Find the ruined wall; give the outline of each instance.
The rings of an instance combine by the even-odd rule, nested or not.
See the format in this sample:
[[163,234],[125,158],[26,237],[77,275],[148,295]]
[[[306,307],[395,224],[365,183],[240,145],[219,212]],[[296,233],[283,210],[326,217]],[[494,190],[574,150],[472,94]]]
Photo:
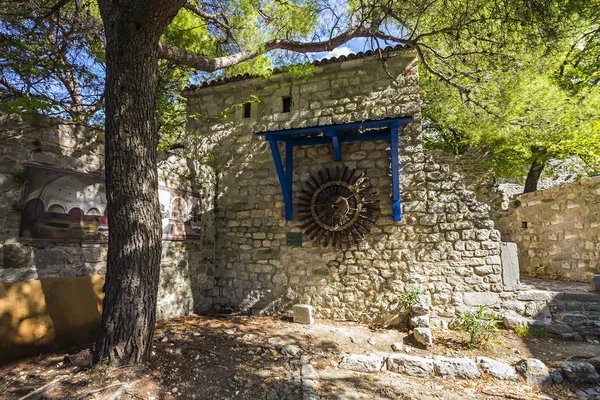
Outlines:
[[519,261],[522,274],[529,276],[554,278],[589,282],[590,275],[600,273],[600,177],[594,177],[544,190],[520,195],[511,204],[508,215],[500,220],[498,228],[502,233],[504,240],[517,242],[519,250]]
[[[92,340],[98,326],[101,311],[102,287],[106,270],[106,244],[51,242],[19,242],[19,226],[23,187],[26,180],[25,165],[38,165],[103,176],[103,132],[43,117],[0,114],[0,345],[1,352],[0,361],[45,350]],[[214,214],[213,207],[215,178],[211,168],[186,160],[172,158],[162,161],[161,184],[200,193],[203,201],[202,230],[202,241],[163,241],[163,250],[157,313],[158,319],[205,310],[212,306],[212,296],[214,261]],[[71,336],[73,331],[82,333],[76,337]]]
[[[440,166],[424,155],[421,142],[421,122],[417,67],[413,53],[399,51],[384,53],[383,60],[375,56],[317,65],[309,78],[296,78],[278,73],[267,79],[248,79],[186,91],[188,111],[198,117],[189,119],[188,130],[199,137],[194,150],[214,158],[217,171],[217,259],[215,303],[250,309],[254,312],[281,310],[296,302],[313,304],[319,317],[369,321],[381,313],[381,295],[403,292],[408,285],[420,285],[430,292],[436,323],[442,323],[466,304],[475,305],[484,300],[480,294],[492,293],[496,300],[503,290],[500,255],[500,237],[488,215],[489,207],[475,200],[475,196],[447,166]],[[283,219],[284,202],[268,143],[252,134],[261,131],[382,119],[410,115],[415,118],[400,134],[401,194],[404,217],[401,222],[393,221],[391,210],[391,185],[388,143],[384,141],[346,143],[342,145],[343,162],[335,164],[331,145],[294,148],[293,197],[296,204],[299,190],[311,174],[327,166],[344,165],[365,172],[379,192],[382,213],[368,239],[345,251],[322,248],[310,242],[305,234],[302,247],[286,246],[286,233],[301,232],[296,210],[293,222]],[[261,103],[252,103],[251,118],[244,118],[241,103],[256,95]],[[281,97],[291,95],[293,102],[291,113],[281,112]]]
[[466,186],[475,193],[477,200],[489,205],[491,209],[490,217],[497,222],[499,218],[506,214],[508,207],[509,197],[499,186],[496,182],[493,172],[489,169],[482,168],[481,164],[489,160],[490,154],[476,149],[469,149],[464,153],[456,156],[445,154],[441,149],[427,152],[433,157],[436,163],[449,165],[452,171],[460,174]]

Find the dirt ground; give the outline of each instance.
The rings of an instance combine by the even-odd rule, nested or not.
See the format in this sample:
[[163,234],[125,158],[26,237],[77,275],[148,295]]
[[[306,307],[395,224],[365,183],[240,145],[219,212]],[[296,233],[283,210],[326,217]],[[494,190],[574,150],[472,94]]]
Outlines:
[[[391,343],[402,343],[402,352],[422,356],[436,355],[474,357],[484,355],[513,362],[525,357],[536,357],[547,363],[570,358],[588,358],[600,354],[600,345],[578,342],[564,342],[549,338],[524,339],[504,330],[487,349],[468,349],[460,332],[440,330],[434,331],[435,342],[433,348],[422,349],[400,330],[372,330],[363,325],[320,320],[310,327],[271,317],[231,316],[227,318],[189,316],[158,322],[151,359],[145,365],[132,367],[96,366],[92,368],[75,367],[64,360],[68,352],[51,354],[25,360],[0,367],[0,399],[18,399],[39,390],[27,399],[266,399],[301,399],[298,356],[313,365],[319,377],[317,392],[324,399],[536,399],[542,394],[555,398],[574,398],[577,390],[584,388],[563,384],[545,388],[520,382],[497,381],[491,378],[472,380],[446,380],[439,378],[419,379],[391,373],[364,374],[337,369],[342,353],[392,352]],[[281,345],[295,344],[302,349],[296,356],[281,353]]]

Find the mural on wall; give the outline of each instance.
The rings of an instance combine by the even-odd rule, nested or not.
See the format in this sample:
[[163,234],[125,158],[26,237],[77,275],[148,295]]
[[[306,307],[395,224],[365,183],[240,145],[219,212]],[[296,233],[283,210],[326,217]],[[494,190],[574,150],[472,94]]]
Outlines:
[[189,192],[171,188],[159,187],[158,193],[159,197],[161,215],[163,238],[165,240],[199,239],[201,227],[201,201],[199,195]]
[[[56,169],[33,166],[27,166],[27,179],[23,199],[24,208],[21,214],[20,237],[22,241],[64,241],[87,242],[107,242],[109,233],[105,184],[103,179],[91,175],[75,173]],[[159,191],[163,236],[164,240],[183,240],[198,239],[200,235],[201,202],[199,196],[192,193],[170,188],[160,187]]]

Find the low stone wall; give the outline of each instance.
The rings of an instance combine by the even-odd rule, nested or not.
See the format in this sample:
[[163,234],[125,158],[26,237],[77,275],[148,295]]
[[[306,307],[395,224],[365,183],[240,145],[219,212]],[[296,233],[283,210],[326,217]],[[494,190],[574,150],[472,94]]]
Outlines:
[[[0,353],[0,362],[27,354],[33,354],[47,348],[89,341],[92,337],[84,332],[96,332],[101,296],[97,289],[102,287],[106,266],[106,244],[51,242],[36,242],[28,243],[19,241],[19,225],[26,165],[46,166],[103,177],[103,133],[71,123],[39,116],[23,116],[0,114]],[[212,169],[189,160],[170,158],[161,162],[160,180],[162,185],[200,193],[203,209],[201,218],[202,239],[194,241],[164,241],[157,313],[159,319],[202,311],[212,307],[212,295],[215,253],[214,189],[215,179]],[[73,328],[83,332],[77,341],[71,333]],[[93,282],[93,290],[80,289],[91,286],[87,282]],[[48,291],[56,286],[62,289]]]
[[[200,117],[188,121],[188,130],[198,137],[194,150],[213,157],[217,165],[217,259],[215,303],[260,312],[285,310],[293,303],[313,304],[317,316],[333,319],[371,321],[381,314],[385,296],[403,293],[409,286],[421,286],[431,294],[434,324],[453,317],[470,297],[490,292],[496,296],[505,291],[500,256],[500,236],[489,216],[489,207],[476,201],[474,193],[466,189],[461,178],[425,155],[422,150],[418,76],[414,54],[400,51],[317,66],[309,78],[295,78],[281,73],[268,78],[244,80],[187,91],[189,112]],[[414,120],[400,132],[400,171],[403,220],[397,223],[392,218],[389,144],[383,141],[342,144],[343,162],[334,162],[332,146],[324,145],[294,148],[293,203],[297,203],[298,193],[311,174],[326,167],[346,166],[366,173],[378,192],[382,213],[367,240],[346,250],[324,248],[309,241],[305,234],[301,248],[286,245],[287,232],[302,232],[297,210],[293,221],[286,221],[283,216],[284,202],[268,143],[252,134],[256,132],[399,117],[412,114]],[[256,95],[261,102],[252,104],[250,118],[245,118],[241,104]],[[292,95],[292,112],[281,112],[282,97]]]
[[498,221],[498,228],[501,232],[504,240],[518,243],[520,268],[523,275],[537,277],[544,277],[589,282],[592,274],[600,274],[600,177],[593,177],[576,182],[518,196],[511,204],[507,215]]

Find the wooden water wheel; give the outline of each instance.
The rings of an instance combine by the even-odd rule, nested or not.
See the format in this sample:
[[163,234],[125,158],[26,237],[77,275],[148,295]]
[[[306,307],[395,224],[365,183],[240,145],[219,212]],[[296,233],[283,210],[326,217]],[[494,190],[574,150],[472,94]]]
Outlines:
[[363,239],[375,222],[380,210],[377,194],[369,180],[363,173],[358,174],[355,169],[337,167],[321,170],[311,176],[306,183],[305,187],[301,189],[298,206],[302,228],[309,239],[326,247],[330,246],[340,249],[349,247]]

